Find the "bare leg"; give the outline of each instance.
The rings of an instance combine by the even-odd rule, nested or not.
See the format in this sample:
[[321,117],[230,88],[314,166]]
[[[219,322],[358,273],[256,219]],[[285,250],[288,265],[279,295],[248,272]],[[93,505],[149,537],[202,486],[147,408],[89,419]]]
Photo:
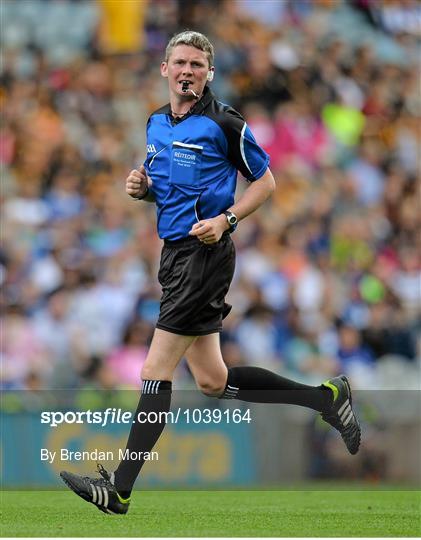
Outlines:
[[174,371],[186,350],[191,344],[195,340],[195,336],[184,336],[171,333],[160,329],[156,329],[152,341],[147,357],[142,370],[142,379],[147,380],[161,380],[172,381]]
[[142,370],[143,385],[142,392],[131,429],[126,447],[129,455],[134,455],[135,458],[123,459],[115,472],[115,485],[121,496],[125,498],[129,497],[135,481],[144,463],[143,457],[146,452],[150,452],[158,440],[165,426],[161,413],[169,412],[171,401],[171,386],[174,370],[190,344],[194,341],[195,337],[191,336],[182,336],[156,329],[147,358]]
[[222,357],[220,345],[220,338],[219,333],[211,334],[197,337],[195,341],[190,345],[185,354],[190,369],[198,387],[204,394],[217,397],[222,394],[226,386],[228,371]]

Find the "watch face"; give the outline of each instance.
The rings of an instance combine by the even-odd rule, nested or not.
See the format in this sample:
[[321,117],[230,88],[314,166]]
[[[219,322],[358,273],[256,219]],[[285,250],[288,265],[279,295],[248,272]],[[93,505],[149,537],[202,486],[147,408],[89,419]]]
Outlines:
[[231,232],[234,230],[238,222],[238,219],[236,215],[229,211],[225,211],[224,214],[226,215],[227,221],[230,227]]

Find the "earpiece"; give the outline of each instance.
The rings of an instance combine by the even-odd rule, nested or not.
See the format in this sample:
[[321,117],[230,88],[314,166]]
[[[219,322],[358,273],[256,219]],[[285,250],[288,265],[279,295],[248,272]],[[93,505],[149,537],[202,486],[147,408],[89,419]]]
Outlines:
[[214,72],[211,70],[209,70],[207,74],[207,81],[211,82],[213,80],[214,76]]

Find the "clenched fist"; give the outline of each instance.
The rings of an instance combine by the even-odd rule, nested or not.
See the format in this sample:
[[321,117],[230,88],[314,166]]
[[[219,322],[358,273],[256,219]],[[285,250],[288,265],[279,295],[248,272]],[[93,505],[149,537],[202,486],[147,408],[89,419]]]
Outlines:
[[148,190],[149,186],[149,178],[143,165],[141,165],[138,170],[132,170],[126,180],[126,193],[134,198],[141,198],[145,195]]
[[206,244],[212,244],[218,242],[222,236],[225,230],[229,230],[229,226],[225,214],[220,214],[220,215],[206,220],[202,220],[194,224],[190,231],[188,235],[195,236],[202,242]]

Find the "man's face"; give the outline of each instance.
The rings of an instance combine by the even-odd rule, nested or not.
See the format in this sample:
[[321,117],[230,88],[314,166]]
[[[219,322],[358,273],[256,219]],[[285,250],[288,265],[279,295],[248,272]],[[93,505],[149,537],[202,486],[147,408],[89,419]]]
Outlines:
[[168,78],[170,92],[174,95],[187,97],[192,100],[192,93],[183,93],[182,88],[182,81],[190,81],[188,88],[194,91],[197,95],[201,95],[206,84],[207,78],[207,74],[210,68],[206,53],[192,46],[182,44],[174,47],[167,62],[162,62],[161,67],[161,75]]

